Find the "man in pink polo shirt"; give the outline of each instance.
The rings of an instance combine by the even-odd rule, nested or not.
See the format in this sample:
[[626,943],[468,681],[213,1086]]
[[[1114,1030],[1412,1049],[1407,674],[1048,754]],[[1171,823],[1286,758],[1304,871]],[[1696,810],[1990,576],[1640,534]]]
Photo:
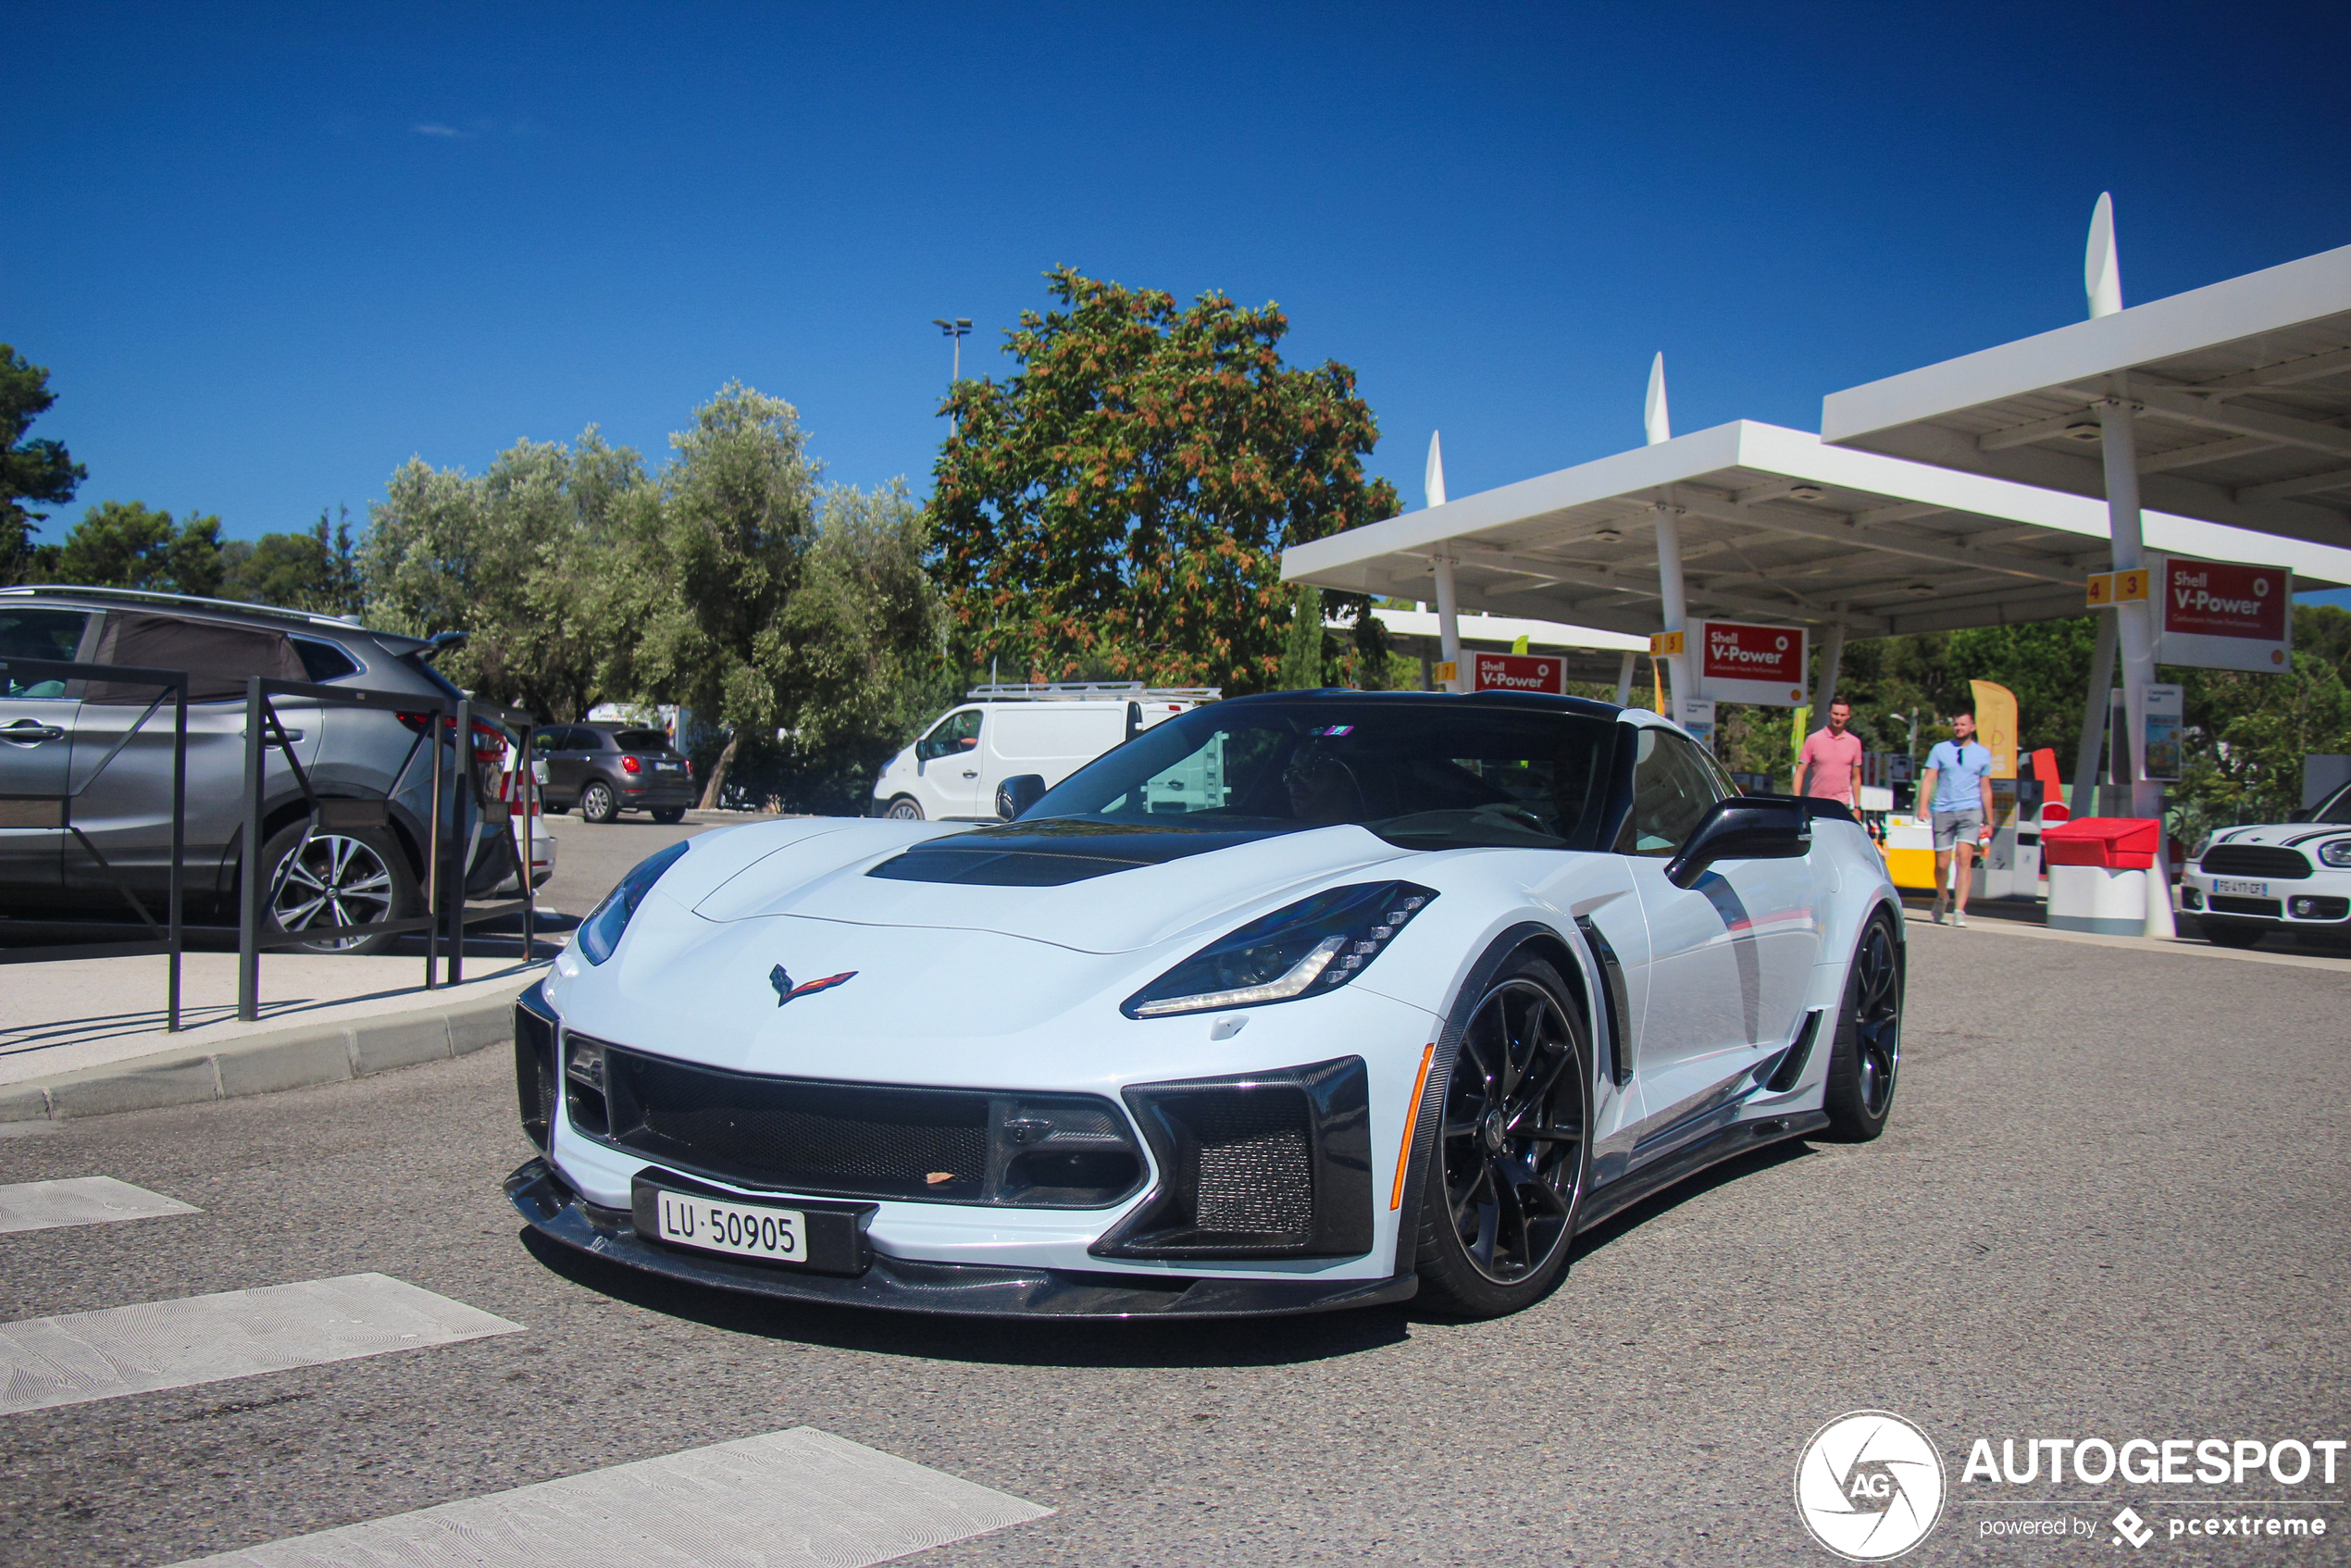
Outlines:
[[1857,811],[1864,750],[1860,737],[1849,731],[1850,704],[1839,699],[1829,707],[1827,727],[1810,735],[1803,745],[1797,772],[1796,793],[1835,800]]

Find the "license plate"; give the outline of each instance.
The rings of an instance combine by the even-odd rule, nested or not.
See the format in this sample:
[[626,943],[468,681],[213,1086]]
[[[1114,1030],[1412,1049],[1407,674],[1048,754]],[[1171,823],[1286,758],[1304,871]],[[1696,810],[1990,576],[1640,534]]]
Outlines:
[[2223,896],[2240,896],[2267,899],[2270,893],[2265,881],[2217,878],[2212,883],[2212,893]]
[[657,762],[655,765],[656,771],[665,772],[677,772],[680,770],[681,765],[675,762]]
[[660,1239],[697,1249],[777,1263],[806,1263],[805,1219],[802,1212],[733,1202],[664,1189],[657,1193],[657,1234]]

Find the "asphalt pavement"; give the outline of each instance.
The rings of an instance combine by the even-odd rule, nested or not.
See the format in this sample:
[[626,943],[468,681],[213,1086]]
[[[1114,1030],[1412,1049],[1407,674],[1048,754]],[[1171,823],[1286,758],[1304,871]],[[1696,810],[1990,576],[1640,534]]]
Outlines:
[[[1914,925],[1905,1062],[1890,1131],[1872,1145],[1797,1142],[1750,1157],[1617,1218],[1586,1238],[1564,1285],[1518,1317],[1460,1325],[1406,1307],[1308,1318],[1196,1324],[986,1324],[799,1308],[665,1285],[527,1239],[498,1183],[530,1153],[516,1126],[510,1061],[497,1051],[322,1089],[81,1122],[0,1143],[0,1183],[106,1176],[203,1212],[0,1235],[0,1322],[379,1272],[524,1330],[0,1417],[0,1563],[159,1564],[802,1425],[1058,1512],[923,1552],[923,1564],[1455,1563],[1824,1563],[1790,1500],[1797,1450],[1824,1421],[1854,1409],[1888,1409],[1920,1425],[1944,1451],[1953,1500],[1911,1562],[2120,1560],[2102,1520],[2126,1500],[2155,1524],[2208,1498],[2281,1500],[2330,1519],[2330,1536],[2186,1554],[2159,1534],[2143,1555],[2176,1561],[2340,1562],[2351,1555],[2351,1463],[2332,1486],[1984,1487],[1959,1475],[1972,1438],[2351,1437],[2343,1306],[2351,1254],[2345,1142],[2350,979],[2330,971],[2041,941]],[[2096,1539],[1984,1539],[1984,1524],[2039,1497],[2101,1520]],[[559,824],[567,872],[658,848],[666,829]]]

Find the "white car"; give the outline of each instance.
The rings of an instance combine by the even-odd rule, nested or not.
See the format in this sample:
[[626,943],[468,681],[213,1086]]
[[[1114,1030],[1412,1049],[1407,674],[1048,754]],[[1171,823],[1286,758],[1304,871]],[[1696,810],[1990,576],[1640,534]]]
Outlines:
[[1000,827],[808,818],[710,832],[645,861],[597,910],[516,1015],[523,1123],[541,1152],[505,1184],[527,1220],[554,1240],[670,1277],[779,1297],[969,1314],[1174,1315],[1320,1311],[1412,1297],[1465,1316],[1517,1311],[1556,1283],[1578,1230],[1718,1161],[1785,1137],[1875,1138],[1888,1114],[1900,1058],[1904,933],[1896,894],[1864,830],[1834,803],[1738,795],[1710,755],[1656,715],[1557,696],[1321,691],[1231,700],[1184,713],[1092,763]]
[[2181,902],[2210,941],[2221,946],[2248,947],[2273,932],[2351,932],[2351,785],[2345,785],[2294,822],[2237,827],[2218,830],[2196,846],[2182,876]]

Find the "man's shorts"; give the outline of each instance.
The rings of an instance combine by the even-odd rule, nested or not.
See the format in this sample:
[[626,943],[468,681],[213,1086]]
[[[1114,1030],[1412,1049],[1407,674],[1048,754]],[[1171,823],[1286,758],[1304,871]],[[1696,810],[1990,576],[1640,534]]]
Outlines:
[[1936,810],[1932,812],[1933,843],[1936,852],[1949,851],[1961,842],[1972,847],[1977,844],[1984,822],[1981,811],[1947,811]]

